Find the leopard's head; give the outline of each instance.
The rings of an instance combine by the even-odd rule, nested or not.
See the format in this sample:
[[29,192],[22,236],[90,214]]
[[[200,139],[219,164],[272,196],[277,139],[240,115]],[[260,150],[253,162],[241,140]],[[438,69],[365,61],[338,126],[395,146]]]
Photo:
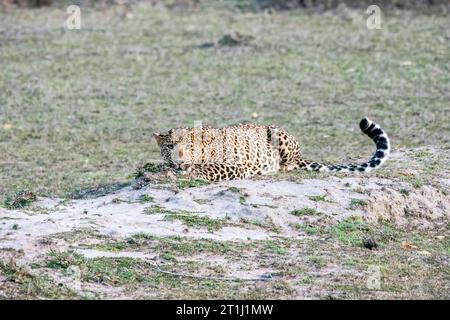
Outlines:
[[161,156],[163,160],[171,166],[177,168],[184,162],[185,155],[184,151],[185,149],[182,142],[183,135],[179,132],[172,129],[167,133],[154,133],[153,135],[160,149]]

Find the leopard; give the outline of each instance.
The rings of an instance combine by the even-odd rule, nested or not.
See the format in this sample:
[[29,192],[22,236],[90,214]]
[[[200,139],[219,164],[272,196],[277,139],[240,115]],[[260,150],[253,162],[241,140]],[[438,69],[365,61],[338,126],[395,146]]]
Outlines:
[[386,132],[376,123],[365,117],[359,123],[360,130],[365,134],[375,143],[376,149],[371,158],[367,162],[352,164],[331,164],[308,160],[303,158],[298,140],[284,129],[276,125],[240,124],[219,128],[209,126],[199,127],[179,127],[171,129],[167,132],[157,132],[153,134],[159,148],[162,160],[173,170],[194,179],[199,179],[213,182],[217,181],[249,178],[258,175],[265,175],[301,169],[319,172],[329,172],[362,173],[369,172],[381,166],[389,157],[391,150],[390,140]]

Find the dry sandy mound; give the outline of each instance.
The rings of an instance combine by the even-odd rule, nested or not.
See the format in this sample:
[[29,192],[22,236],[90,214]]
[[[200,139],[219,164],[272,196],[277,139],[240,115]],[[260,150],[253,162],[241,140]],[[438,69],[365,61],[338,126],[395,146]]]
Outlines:
[[[290,227],[293,223],[301,222],[328,225],[352,216],[357,216],[371,222],[388,221],[402,227],[427,228],[440,228],[448,225],[450,218],[450,202],[448,196],[431,186],[413,188],[408,183],[376,178],[360,177],[330,177],[324,180],[308,179],[300,182],[257,180],[237,180],[184,189],[173,188],[169,185],[149,184],[139,190],[128,187],[108,195],[96,198],[65,201],[60,199],[42,198],[26,210],[12,210],[0,209],[0,247],[20,249],[29,254],[39,254],[36,248],[46,237],[75,230],[93,230],[97,233],[114,238],[122,238],[138,233],[145,233],[157,236],[178,236],[224,240],[266,239],[274,236],[296,238],[304,236],[297,230]],[[296,209],[298,214],[292,214]]]

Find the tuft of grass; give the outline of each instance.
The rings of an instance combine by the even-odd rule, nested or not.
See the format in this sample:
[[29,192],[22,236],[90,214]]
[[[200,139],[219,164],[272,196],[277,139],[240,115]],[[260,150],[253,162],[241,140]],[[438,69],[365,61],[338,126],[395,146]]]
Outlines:
[[141,177],[145,175],[144,174],[148,172],[153,173],[159,173],[164,171],[168,169],[166,165],[164,164],[147,163],[142,166],[137,168],[136,172],[134,174],[134,178],[136,179]]
[[278,226],[277,226],[269,219],[265,220],[267,221],[262,221],[254,219],[250,219],[242,218],[241,217],[240,222],[246,224],[250,224],[267,230],[275,233],[279,233],[283,230]]
[[36,194],[30,191],[22,191],[17,193],[13,196],[7,196],[4,201],[4,207],[8,208],[9,209],[19,209],[24,208],[28,206],[32,203],[38,200]]
[[128,248],[132,245],[136,243],[128,240],[124,242],[115,242],[109,243],[99,244],[95,246],[96,249],[101,250],[115,252],[119,252],[124,250]]
[[209,203],[213,200],[209,199],[195,199],[192,201],[194,201],[199,204],[201,205]]
[[326,261],[323,257],[319,256],[312,256],[308,259],[310,263],[319,268],[325,267],[327,265]]
[[309,284],[313,283],[314,279],[310,276],[306,276],[297,281],[298,284],[302,285]]
[[415,177],[415,178],[411,180],[411,183],[413,187],[417,189],[422,188],[425,184],[425,182],[423,178],[419,177]]
[[410,192],[408,189],[403,188],[399,190],[400,194],[402,194],[404,196],[409,196]]
[[200,228],[204,227],[208,229],[209,233],[220,229],[227,223],[227,219],[213,219],[206,216],[199,216],[191,213],[185,212],[180,213],[174,213],[166,215],[164,219],[171,220],[180,220],[184,224],[189,227],[193,227]]
[[241,191],[241,189],[237,187],[231,186],[233,187],[229,187],[228,190],[235,193],[240,193]]
[[311,208],[304,208],[300,209],[296,209],[290,212],[290,214],[297,216],[309,216],[318,215],[321,213],[316,210],[317,209]]
[[327,200],[325,195],[317,195],[315,196],[311,196],[308,198],[312,201],[319,202],[328,202],[328,200]]
[[173,254],[166,252],[167,253],[163,253],[161,256],[161,258],[167,261],[175,261],[177,260],[175,256]]
[[85,262],[85,258],[82,255],[76,254],[72,252],[62,252],[53,250],[48,253],[48,257],[46,265],[48,268],[55,269],[66,269],[73,265],[78,265]]
[[111,202],[115,204],[118,204],[122,202],[122,200],[118,198],[113,198]]
[[153,205],[149,207],[144,209],[144,214],[161,214],[172,215],[181,214],[185,213],[187,214],[191,213],[188,211],[180,210],[181,211],[165,209],[158,205]]
[[144,194],[139,197],[139,202],[142,203],[154,202],[154,198],[152,196],[145,194]]
[[214,219],[207,216],[200,216],[195,214],[197,213],[183,210],[171,210],[165,209],[157,205],[144,209],[144,214],[165,214],[164,218],[167,220],[180,220],[184,224],[189,227],[207,227],[208,231],[212,232],[221,228],[228,223],[229,218],[219,219]]
[[271,240],[266,240],[264,243],[264,249],[277,255],[283,255],[283,256],[288,254],[288,246],[285,245],[287,244],[281,241]]
[[322,231],[317,227],[316,227],[308,225],[302,225],[301,229],[309,235],[315,235],[320,233]]
[[187,188],[198,187],[206,185],[207,185],[211,182],[199,179],[187,179],[179,178],[176,183],[177,187],[183,189]]
[[153,205],[149,207],[144,209],[143,213],[146,214],[160,214],[170,212],[172,211],[164,209],[158,205]]
[[357,199],[353,198],[352,200],[351,198],[350,204],[350,208],[364,207],[367,206],[367,201],[366,201],[362,199]]

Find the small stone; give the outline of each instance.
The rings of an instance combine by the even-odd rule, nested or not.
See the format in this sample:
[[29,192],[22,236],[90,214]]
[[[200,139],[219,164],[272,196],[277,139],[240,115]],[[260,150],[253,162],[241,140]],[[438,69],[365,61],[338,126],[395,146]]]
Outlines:
[[132,238],[129,238],[126,240],[127,244],[134,245],[132,244],[136,244],[136,240]]
[[273,279],[273,277],[271,273],[266,273],[260,276],[262,279]]
[[363,244],[365,248],[372,250],[372,249],[376,249],[378,246],[378,245],[374,239],[372,238],[366,238],[364,239],[363,240]]
[[405,249],[417,249],[418,247],[406,241],[402,241],[401,243],[401,247]]

